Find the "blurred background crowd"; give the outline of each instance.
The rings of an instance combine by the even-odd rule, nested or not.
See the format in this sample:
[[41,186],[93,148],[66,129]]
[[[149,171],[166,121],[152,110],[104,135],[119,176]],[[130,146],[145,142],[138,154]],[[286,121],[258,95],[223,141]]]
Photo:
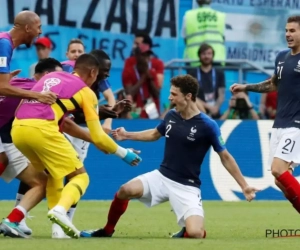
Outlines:
[[[180,74],[190,74],[198,80],[199,88],[197,103],[200,110],[215,119],[248,119],[252,120],[265,119],[274,119],[276,112],[277,93],[260,94],[244,92],[232,95],[229,90],[230,85],[236,82],[243,83],[253,83],[265,80],[270,77],[273,71],[273,60],[280,49],[285,48],[284,31],[285,18],[296,10],[294,6],[280,2],[236,0],[225,1],[197,0],[121,0],[90,1],[68,0],[39,1],[35,0],[19,1],[0,1],[8,8],[3,8],[1,30],[7,30],[12,24],[14,14],[24,9],[36,11],[41,17],[43,25],[43,34],[35,43],[31,49],[20,48],[15,52],[11,69],[22,68],[21,76],[32,76],[38,59],[53,57],[61,61],[74,60],[80,55],[94,48],[105,50],[111,58],[112,66],[109,77],[100,85],[101,103],[113,103],[124,98],[130,99],[133,103],[133,110],[119,117],[125,119],[161,119],[170,108],[168,99],[170,77]],[[273,25],[267,25],[271,20]]]

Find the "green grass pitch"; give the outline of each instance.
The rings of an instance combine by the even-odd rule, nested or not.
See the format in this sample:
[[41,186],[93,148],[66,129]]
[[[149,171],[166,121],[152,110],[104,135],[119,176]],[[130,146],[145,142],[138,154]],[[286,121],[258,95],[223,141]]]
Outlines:
[[[83,249],[88,250],[96,249],[107,250],[119,249],[124,250],[177,250],[228,249],[253,249],[258,250],[275,249],[286,250],[299,248],[299,238],[266,238],[266,229],[295,229],[300,228],[300,217],[288,202],[268,202],[254,201],[250,203],[246,202],[204,202],[207,236],[205,240],[191,239],[170,239],[169,234],[178,230],[175,217],[168,203],[149,209],[139,202],[132,201],[120,221],[112,238],[81,239],[65,239],[61,240],[51,239],[51,225],[46,216],[47,211],[45,201],[36,207],[29,215],[35,216],[32,220],[28,219],[27,223],[34,231],[31,239],[16,239],[0,236],[0,249],[7,250],[15,249],[26,250],[38,249],[45,250]],[[78,229],[92,229],[97,228],[105,224],[110,202],[104,201],[81,201],[75,214],[74,223]],[[14,202],[0,201],[1,217],[6,216],[13,206]]]

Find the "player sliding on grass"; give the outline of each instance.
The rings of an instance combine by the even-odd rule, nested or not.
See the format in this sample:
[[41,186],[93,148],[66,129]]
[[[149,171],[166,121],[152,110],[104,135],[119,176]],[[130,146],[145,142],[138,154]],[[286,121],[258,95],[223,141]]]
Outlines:
[[255,92],[264,93],[278,91],[278,96],[277,111],[271,136],[270,147],[269,163],[271,167],[272,174],[275,178],[276,185],[282,190],[286,197],[292,204],[296,211],[300,213],[300,184],[291,173],[293,167],[300,164],[300,64],[300,16],[292,16],[288,18],[286,26],[286,38],[289,49],[279,52],[275,60],[275,69],[274,74],[271,79],[265,81],[257,84],[235,84],[231,86],[231,91],[235,93],[246,90]]
[[197,238],[205,238],[206,232],[204,229],[204,214],[202,205],[201,194],[199,187],[201,183],[199,177],[201,165],[208,150],[212,146],[219,155],[222,163],[240,186],[247,200],[251,201],[255,196],[257,189],[249,186],[242,175],[236,162],[229,152],[227,151],[221,136],[220,130],[215,121],[199,111],[196,104],[196,100],[198,89],[198,81],[189,75],[183,75],[171,78],[170,101],[176,108],[169,111],[162,122],[156,128],[138,132],[128,132],[123,128],[119,128],[113,131],[114,138],[118,140],[155,141],[162,136],[166,137],[164,156],[162,163],[159,169],[137,177],[122,186],[116,194],[109,210],[107,225],[103,228],[95,231],[81,231],[81,237],[110,237],[114,232],[115,227],[120,217],[126,210],[130,199],[137,198],[149,207],[157,205],[166,201],[170,201],[172,208],[176,215],[178,224],[184,228],[176,237]]

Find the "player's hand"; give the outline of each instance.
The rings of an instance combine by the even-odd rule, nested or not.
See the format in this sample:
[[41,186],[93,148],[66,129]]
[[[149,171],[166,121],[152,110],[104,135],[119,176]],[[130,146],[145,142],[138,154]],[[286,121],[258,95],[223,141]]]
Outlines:
[[245,195],[246,200],[250,202],[251,201],[256,197],[256,192],[260,191],[260,190],[253,187],[247,186],[247,187],[243,189],[244,197]]
[[130,148],[130,150],[128,147],[127,152],[127,154],[123,159],[125,162],[132,166],[138,166],[138,165],[142,160],[142,158],[137,155],[141,152],[137,150],[135,150]]
[[121,141],[126,140],[126,131],[124,127],[119,127],[121,128],[118,128],[114,130],[111,131],[111,133],[114,139],[118,141]]
[[[100,120],[104,120],[108,118],[112,118],[113,119],[118,117],[118,114],[110,108],[112,107],[108,105],[101,105],[99,108],[99,114]],[[111,131],[111,128],[110,129]]]
[[112,110],[114,111],[118,114],[122,113],[123,111],[127,112],[131,111],[132,107],[132,104],[130,100],[128,99],[124,99],[120,101],[115,104]]
[[[141,160],[136,159],[135,161],[134,159],[131,165],[132,166],[138,166],[138,165],[140,161]],[[129,148],[129,150],[130,150],[136,154],[140,154],[142,152],[140,150],[136,150],[132,148]]]
[[236,93],[245,91],[246,89],[246,85],[244,84],[234,84],[230,87],[230,91],[233,93]]
[[42,103],[48,104],[51,105],[55,103],[57,99],[57,95],[55,93],[48,91],[47,92],[39,93],[38,94],[38,98],[37,96],[36,100]]
[[11,79],[19,74],[21,71],[20,69],[16,70],[15,70],[11,72],[10,73],[10,79]]

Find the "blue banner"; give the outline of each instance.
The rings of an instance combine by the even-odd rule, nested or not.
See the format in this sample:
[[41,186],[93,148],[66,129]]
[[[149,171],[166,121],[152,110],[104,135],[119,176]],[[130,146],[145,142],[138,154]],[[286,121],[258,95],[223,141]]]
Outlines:
[[[269,151],[269,141],[272,125],[272,121],[250,121],[229,120],[225,121],[217,121],[220,126],[223,137],[229,151],[235,158],[240,168],[248,183],[263,191],[257,193],[257,200],[280,200],[284,198],[274,183],[274,179],[269,169],[268,161]],[[126,141],[119,144],[125,147],[130,147],[141,150],[142,163],[137,167],[131,167],[123,162],[118,158],[112,155],[106,155],[98,151],[94,146],[90,146],[89,152],[84,164],[90,177],[90,184],[83,199],[94,200],[101,200],[112,199],[115,193],[122,184],[137,176],[158,168],[163,158],[164,146],[164,138],[154,142],[140,142]],[[201,167],[202,195],[204,200],[218,200],[235,201],[244,200],[243,195],[238,185],[221,164],[219,157],[213,150],[210,150],[205,159]],[[143,130],[155,127],[160,122],[153,120],[115,120],[112,125],[115,128],[123,126],[129,131],[136,131]],[[19,181],[14,181],[8,185],[2,181],[0,184],[0,190],[4,190],[0,195],[1,200],[15,199],[15,195]],[[299,176],[300,172],[296,167],[295,175]]]
[[[107,1],[93,0],[85,0],[83,5],[83,0],[49,0],[45,1],[35,0],[26,0],[22,1],[10,0],[1,0],[1,4],[0,15],[1,15],[0,26],[0,31],[7,31],[12,27],[14,18],[17,13],[25,9],[34,11],[41,17],[43,34],[40,36],[48,36],[52,41],[54,46],[51,56],[61,61],[66,60],[66,52],[69,41],[74,38],[80,38],[84,42],[86,53],[96,48],[105,50],[111,56],[113,68],[122,69],[124,64],[124,60],[130,56],[133,44],[135,34],[141,32],[148,33],[153,39],[154,46],[153,50],[163,61],[167,61],[177,57],[177,47],[178,14],[179,10],[178,1],[174,0],[156,0],[152,1],[144,0],[111,0]],[[35,48],[28,49],[24,46],[20,46],[14,53],[11,69],[22,69],[20,76],[28,77],[28,69],[31,64],[37,62]]]

